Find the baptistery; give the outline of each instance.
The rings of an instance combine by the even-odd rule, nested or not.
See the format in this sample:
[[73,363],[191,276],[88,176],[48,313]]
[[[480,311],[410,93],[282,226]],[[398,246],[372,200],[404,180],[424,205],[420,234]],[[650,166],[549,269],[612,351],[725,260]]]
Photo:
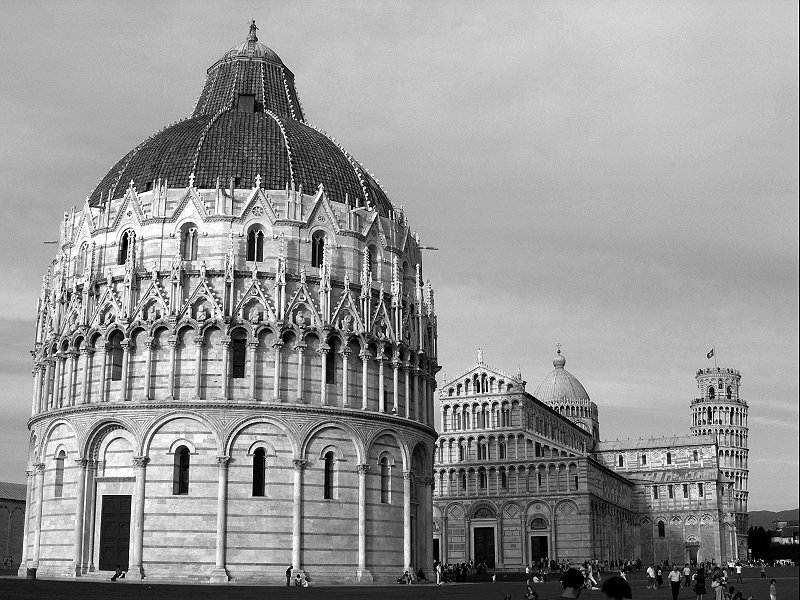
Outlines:
[[35,567],[42,574],[104,577],[119,566],[130,578],[283,581],[287,570],[311,581],[387,581],[411,566],[429,571],[432,565],[433,401],[437,370],[437,332],[432,285],[423,281],[421,246],[401,207],[394,206],[377,180],[331,136],[308,123],[299,101],[292,72],[272,50],[259,42],[254,21],[247,38],[210,66],[192,115],[144,140],[113,165],[80,207],[63,214],[56,257],[45,274],[37,308],[28,474],[28,508],[20,573]]

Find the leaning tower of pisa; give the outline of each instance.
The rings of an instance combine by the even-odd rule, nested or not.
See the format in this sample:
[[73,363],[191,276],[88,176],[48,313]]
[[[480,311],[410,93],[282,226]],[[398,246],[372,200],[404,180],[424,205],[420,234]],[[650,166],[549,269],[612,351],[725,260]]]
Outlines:
[[748,505],[748,406],[740,394],[740,374],[737,370],[719,367],[699,369],[695,375],[700,396],[692,401],[692,435],[712,434],[716,437],[718,448],[719,468],[725,476],[734,482],[733,497],[736,524],[738,556],[747,556]]

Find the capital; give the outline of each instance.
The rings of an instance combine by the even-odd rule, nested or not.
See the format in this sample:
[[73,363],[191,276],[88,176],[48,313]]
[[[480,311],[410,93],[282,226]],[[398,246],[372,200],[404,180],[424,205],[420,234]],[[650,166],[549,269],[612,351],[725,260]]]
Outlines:
[[275,341],[272,346],[277,350],[279,350],[283,347],[284,343],[285,342],[279,341]]
[[306,463],[306,460],[298,459],[296,459],[292,461],[294,470],[297,471],[302,471],[303,468]]
[[150,337],[148,337],[147,339],[146,337],[144,344],[145,344],[145,348],[150,349],[152,349],[154,342],[154,338]]
[[145,456],[133,456],[133,467],[136,469],[145,469],[147,465],[150,461],[149,457]]
[[411,471],[404,471],[402,472],[403,478],[404,480],[411,481],[414,479],[413,472]]
[[26,478],[30,479],[31,478],[34,476],[35,471],[33,470],[26,470]]
[[202,347],[204,344],[205,343],[203,337],[198,337],[200,338],[195,338],[194,343],[195,346],[198,347]]
[[231,457],[226,455],[227,456],[217,456],[216,458],[218,466],[218,468],[222,470],[226,470],[228,468]]
[[43,463],[37,463],[33,465],[36,474],[43,474],[45,469],[45,464]]
[[359,476],[366,476],[366,475],[370,468],[368,464],[357,464],[357,469]]
[[78,458],[80,459],[75,459],[75,462],[76,466],[81,467],[79,468],[86,469],[89,465],[90,461],[84,458]]

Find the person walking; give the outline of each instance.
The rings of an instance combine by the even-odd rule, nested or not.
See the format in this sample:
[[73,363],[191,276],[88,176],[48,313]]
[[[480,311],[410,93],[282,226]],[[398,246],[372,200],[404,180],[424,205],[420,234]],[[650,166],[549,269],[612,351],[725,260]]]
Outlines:
[[291,565],[286,569],[285,573],[286,581],[286,586],[289,587],[291,586],[291,578],[293,567],[293,565]]
[[741,562],[737,561],[735,565],[736,575],[736,583],[742,583],[742,572],[743,568]]
[[664,581],[663,576],[663,571],[661,566],[660,563],[657,567],[656,572],[656,587],[658,590],[662,586]]
[[685,566],[683,570],[684,580],[684,587],[690,587],[691,585],[691,569],[689,563],[685,563]]
[[672,593],[673,600],[677,600],[680,592],[681,582],[681,573],[676,563],[671,571],[668,576],[669,581]]
[[770,600],[777,600],[777,594],[776,581],[775,579],[771,579],[770,588],[769,587]]
[[712,581],[712,588],[715,594],[715,600],[724,600],[724,594],[725,590],[724,585],[722,579],[719,575],[715,575]]
[[646,589],[655,589],[655,570],[653,565],[647,566],[646,575],[647,577],[646,584],[647,582]]
[[694,590],[696,594],[698,600],[704,600],[704,596],[707,594],[706,583],[706,578],[704,569],[699,566],[694,576]]

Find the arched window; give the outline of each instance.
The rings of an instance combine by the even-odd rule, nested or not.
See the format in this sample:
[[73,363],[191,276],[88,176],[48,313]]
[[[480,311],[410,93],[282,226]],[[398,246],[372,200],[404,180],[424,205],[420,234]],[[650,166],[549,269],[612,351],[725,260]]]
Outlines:
[[257,497],[262,497],[265,495],[266,453],[264,448],[257,448],[253,455],[252,496]]
[[129,255],[129,249],[131,249],[135,239],[135,234],[133,230],[126,230],[121,237],[117,260],[117,265],[124,265]]
[[465,459],[465,449],[463,445],[459,445],[459,461],[464,461]]
[[666,463],[667,465],[671,465],[672,463],[672,457],[671,452],[667,452],[666,455]]
[[190,455],[189,449],[185,446],[181,446],[176,449],[174,457],[173,482],[173,495],[188,495],[189,487]]
[[466,491],[467,489],[467,476],[465,472],[460,473],[460,478],[461,490]]
[[499,442],[498,447],[498,452],[499,456],[497,457],[500,459],[505,459],[506,457],[506,446],[505,442]]
[[192,261],[197,259],[198,237],[198,231],[196,226],[192,223],[187,223],[181,227],[181,255],[184,260]]
[[713,386],[709,386],[707,391],[708,393],[708,398],[710,399],[714,399],[716,395],[716,394],[715,390]]
[[369,270],[372,273],[374,277],[377,276],[377,248],[373,245],[369,245],[367,249],[366,257],[368,261]]
[[260,262],[264,260],[264,248],[265,236],[264,231],[257,227],[255,227],[249,231],[247,245],[247,260],[250,261]]
[[88,241],[81,244],[76,260],[75,268],[76,276],[83,276],[86,272],[88,268]]
[[232,332],[231,337],[230,355],[231,357],[231,377],[235,379],[240,379],[246,376],[247,339],[247,333],[241,329],[237,329]]
[[541,472],[538,472],[537,475],[537,485],[541,487],[542,485],[542,476]]
[[579,478],[576,474],[576,476],[573,476],[573,490],[577,491],[579,488]]
[[732,390],[731,386],[728,386],[726,389],[726,395],[727,399],[732,399]]
[[340,346],[339,342],[335,338],[329,341],[329,350],[326,358],[325,373],[325,384],[336,384],[336,363]]
[[657,525],[658,529],[658,537],[662,538],[665,537],[665,523],[662,521],[658,521]]
[[546,520],[541,517],[537,517],[532,520],[531,525],[531,529],[536,530],[542,530],[547,529],[548,525]]
[[323,499],[334,499],[334,477],[335,459],[333,451],[329,451],[324,456],[324,466]]
[[124,352],[122,347],[123,335],[120,331],[115,331],[110,337],[111,378],[112,381],[119,381],[122,379],[123,359]]
[[500,476],[500,480],[501,488],[507,488],[507,474],[505,471],[501,471]]
[[380,501],[385,504],[391,502],[391,492],[390,485],[391,481],[390,476],[390,467],[387,457],[380,458]]
[[324,233],[322,231],[318,231],[313,234],[311,244],[312,255],[311,258],[312,267],[318,267],[322,266],[324,259],[325,237]]
[[624,459],[623,455],[619,455],[618,458],[618,466],[620,467],[624,467]]
[[647,456],[646,454],[642,454],[641,457],[641,464],[643,465],[647,465]]
[[699,460],[699,454],[697,450],[695,450],[693,451],[692,460],[695,461],[695,462]]
[[704,495],[704,487],[703,483],[698,483],[697,485],[698,491],[698,495],[699,497],[703,497]]
[[653,499],[655,500],[659,499],[659,491],[658,486],[652,486],[652,491]]
[[723,389],[723,381],[722,379],[718,379],[718,389],[721,390]]
[[487,485],[487,477],[485,471],[479,471],[479,485],[480,489],[486,489]]
[[54,498],[61,498],[63,495],[63,483],[66,454],[64,450],[60,450],[55,460],[55,473],[54,494]]

